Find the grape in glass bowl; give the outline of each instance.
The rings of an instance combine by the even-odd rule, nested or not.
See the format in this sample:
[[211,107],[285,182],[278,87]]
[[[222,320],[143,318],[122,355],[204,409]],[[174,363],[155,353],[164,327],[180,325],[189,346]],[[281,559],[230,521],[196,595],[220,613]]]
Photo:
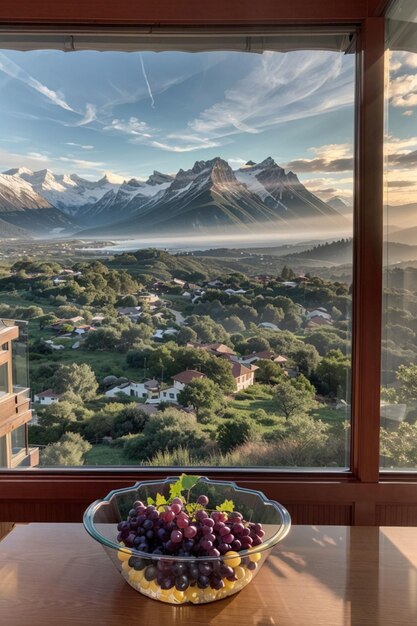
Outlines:
[[261,492],[238,487],[235,483],[212,480],[204,477],[183,475],[179,477],[170,477],[165,480],[139,482],[130,487],[110,492],[106,497],[91,504],[84,514],[84,525],[88,533],[101,544],[126,581],[137,591],[153,599],[175,605],[207,603],[233,595],[245,587],[256,575],[275,545],[288,534],[291,524],[289,512],[280,504],[267,498]]

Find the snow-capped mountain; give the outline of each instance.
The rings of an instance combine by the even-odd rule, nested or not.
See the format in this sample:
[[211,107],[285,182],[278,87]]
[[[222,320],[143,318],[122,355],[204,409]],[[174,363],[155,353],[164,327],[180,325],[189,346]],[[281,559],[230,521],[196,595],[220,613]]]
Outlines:
[[[20,174],[0,174],[0,218],[10,226],[1,228],[1,235],[5,238],[27,236],[31,234],[47,236],[52,233],[70,229],[74,230],[75,224],[64,214],[56,208],[42,195],[36,192],[33,186],[24,180]],[[19,173],[24,174],[30,171],[21,169]]]
[[[238,170],[233,170],[227,162],[219,157],[206,161],[197,161],[190,170],[180,169],[175,176],[154,171],[145,182],[135,178],[127,180],[108,174],[97,181],[88,181],[74,174],[55,174],[49,170],[33,172],[24,168],[9,170],[0,176],[7,182],[10,189],[19,189],[32,206],[36,198],[37,203],[66,214],[71,226],[67,226],[68,231],[74,232],[74,222],[78,223],[78,230],[89,236],[130,236],[140,233],[197,231],[210,228],[241,227],[246,228],[270,223],[287,225],[295,220],[307,221],[319,217],[325,217],[327,221],[339,222],[344,219],[337,210],[308,191],[293,172],[286,172],[270,157],[259,163],[249,162]],[[0,195],[0,212],[2,207]]]

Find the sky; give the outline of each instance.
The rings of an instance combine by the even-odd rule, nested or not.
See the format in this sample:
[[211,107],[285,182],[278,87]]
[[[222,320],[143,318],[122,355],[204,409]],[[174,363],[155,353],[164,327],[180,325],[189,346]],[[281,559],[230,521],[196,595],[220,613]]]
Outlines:
[[[90,179],[98,179],[107,171],[127,179],[133,177],[145,179],[154,170],[170,173],[189,168],[197,161],[222,156],[235,169],[249,160],[259,162],[271,155],[279,165],[296,172],[304,184],[323,199],[338,195],[351,202],[353,181],[352,168],[354,125],[354,55],[326,51],[266,52],[262,54],[239,52],[146,52],[138,53],[85,51],[81,52],[41,51],[23,52],[2,50],[0,56],[0,170],[22,166],[35,170],[49,168],[58,173],[74,173]],[[400,203],[414,191],[417,182],[417,85],[417,55],[395,54],[391,60],[391,87],[389,111],[390,201]]]

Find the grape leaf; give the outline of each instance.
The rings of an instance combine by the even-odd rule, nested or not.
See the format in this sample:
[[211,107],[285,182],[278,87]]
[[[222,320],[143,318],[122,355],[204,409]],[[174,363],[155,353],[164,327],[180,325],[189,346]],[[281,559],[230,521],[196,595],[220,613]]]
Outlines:
[[181,476],[182,482],[182,486],[183,490],[187,490],[188,491],[199,481],[201,477],[199,476],[182,474]]
[[170,484],[170,500],[171,500],[177,497],[181,497],[183,488],[182,481],[182,476],[174,483]]
[[159,493],[157,493],[156,497],[156,501],[155,503],[157,508],[163,507],[163,506],[167,504],[167,502],[166,497]]
[[233,512],[234,510],[234,503],[232,500],[228,500],[226,499],[223,503],[217,506],[216,505],[216,510],[222,512]]
[[191,517],[193,517],[196,511],[204,509],[205,508],[201,505],[196,503],[189,503],[191,504],[187,504],[185,507],[187,514]]
[[150,505],[154,505],[155,503],[154,499],[150,497],[148,497],[147,500],[147,504]]

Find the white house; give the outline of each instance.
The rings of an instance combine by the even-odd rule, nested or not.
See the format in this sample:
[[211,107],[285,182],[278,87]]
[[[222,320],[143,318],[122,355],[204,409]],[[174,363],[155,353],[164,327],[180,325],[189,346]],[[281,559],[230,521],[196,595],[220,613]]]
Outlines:
[[34,394],[34,402],[43,405],[50,405],[56,403],[60,400],[62,394],[58,394],[51,389],[46,390],[38,393],[39,394]]
[[117,310],[118,315],[123,316],[129,317],[132,321],[137,321],[141,315],[141,309],[140,305],[135,307],[118,307]]
[[133,381],[114,386],[105,392],[106,397],[116,397],[120,392],[131,397],[139,399],[145,399],[145,403],[150,404],[155,404],[159,403],[159,396],[160,386],[158,381],[154,379],[148,380],[142,383],[134,382]]
[[262,328],[271,330],[278,331],[280,330],[279,327],[275,324],[268,322],[262,322],[258,324],[258,328]]
[[266,351],[255,352],[249,355],[247,355],[239,359],[239,362],[245,365],[253,364],[260,360],[270,360],[278,364],[283,366],[287,361],[287,360],[284,356],[278,355],[274,352],[265,350]]
[[180,332],[176,329],[172,328],[168,328],[166,329],[158,329],[154,332],[153,337],[153,339],[157,340],[161,340],[165,337],[170,337],[174,336]]
[[232,374],[235,380],[236,387],[236,391],[238,392],[254,384],[254,372],[258,369],[257,366],[253,365],[246,366],[241,363],[236,362],[232,364]]
[[177,403],[179,394],[184,388],[187,384],[193,381],[201,378],[205,378],[204,374],[195,370],[186,370],[175,375],[171,377],[174,382],[173,386],[161,390],[160,397],[160,401],[172,402]]
[[229,289],[225,289],[224,292],[225,293],[228,295],[243,294],[247,293],[246,292],[245,290],[241,289],[235,290],[231,288],[227,288]]
[[313,318],[317,317],[321,317],[326,320],[331,321],[331,316],[328,312],[324,307],[320,307],[313,309],[309,309],[307,313],[307,319],[310,320]]

